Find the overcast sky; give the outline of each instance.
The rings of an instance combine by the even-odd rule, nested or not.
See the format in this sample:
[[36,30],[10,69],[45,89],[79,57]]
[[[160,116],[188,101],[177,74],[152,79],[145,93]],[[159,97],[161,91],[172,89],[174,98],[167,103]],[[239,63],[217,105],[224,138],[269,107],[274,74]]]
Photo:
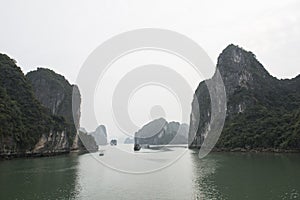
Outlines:
[[71,0],[67,1],[61,0],[1,0],[0,15],[1,30],[0,35],[0,52],[7,54],[16,60],[25,73],[39,66],[48,67],[65,76],[71,83],[75,82],[80,68],[91,52],[104,41],[117,34],[134,29],[149,27],[168,29],[184,34],[198,43],[208,54],[215,63],[219,54],[228,44],[233,43],[255,53],[258,59],[272,75],[278,78],[291,78],[300,73],[300,55],[300,0],[251,0],[247,1],[235,0],[187,0],[183,1],[167,0],[153,0],[149,1],[137,0],[128,1],[124,0]]
[[200,44],[215,63],[220,52],[230,43],[234,43],[254,52],[270,73],[279,78],[290,78],[300,73],[299,67],[300,59],[300,0],[253,0],[249,1],[233,0],[222,1],[218,0],[196,0],[192,1],[158,0],[145,1],[141,0],[130,1],[122,0],[102,0],[92,1],[72,0],[68,1],[58,0],[6,0],[1,0],[0,15],[1,30],[0,35],[0,52],[6,53],[17,60],[19,65],[26,72],[40,66],[46,66],[66,76],[71,82],[75,81],[80,67],[89,54],[104,41],[113,36],[122,32],[138,28],[147,27],[163,28],[173,30],[188,36]]

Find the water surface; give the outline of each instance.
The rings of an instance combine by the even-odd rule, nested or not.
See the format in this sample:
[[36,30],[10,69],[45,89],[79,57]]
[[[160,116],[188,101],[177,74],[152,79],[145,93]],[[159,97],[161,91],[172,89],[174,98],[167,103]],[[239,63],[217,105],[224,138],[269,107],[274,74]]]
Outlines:
[[[300,199],[300,154],[246,153],[212,153],[200,161],[196,151],[182,148],[170,148],[166,151],[154,152],[150,150],[134,154],[126,152],[121,153],[116,147],[105,147],[105,153],[103,157],[98,156],[99,153],[87,154],[79,156],[75,154],[47,158],[25,159],[19,159],[0,162],[0,199],[24,199],[28,200],[41,199],[72,199],[76,200],[110,199],[139,199],[143,200],[152,199],[238,199]],[[178,155],[183,155],[176,161],[171,163]],[[106,167],[104,162],[113,168]],[[158,169],[153,173],[150,169]],[[131,174],[135,170],[140,173]],[[161,166],[169,166],[164,168]]]

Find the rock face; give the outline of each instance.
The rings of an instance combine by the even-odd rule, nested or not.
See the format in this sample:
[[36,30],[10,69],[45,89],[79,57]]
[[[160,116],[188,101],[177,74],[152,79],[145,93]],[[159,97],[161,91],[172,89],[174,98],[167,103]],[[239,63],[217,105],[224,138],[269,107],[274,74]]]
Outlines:
[[1,112],[0,117],[1,121],[0,126],[0,156],[18,156],[43,152],[53,152],[58,153],[62,151],[68,151],[69,142],[66,138],[69,132],[62,117],[51,115],[45,107],[36,99],[30,83],[17,65],[15,61],[11,59],[6,55],[0,53],[0,108]]
[[47,153],[49,154],[53,152],[56,153],[61,153],[68,152],[70,151],[70,147],[69,143],[68,138],[65,131],[57,131],[55,132],[53,131],[51,129],[49,134],[42,134],[38,142],[35,146],[33,150],[34,153]]
[[94,152],[98,151],[98,145],[97,145],[95,140],[93,136],[89,134],[83,129],[79,129],[79,134],[77,135],[78,139],[78,148],[80,152]]
[[[223,131],[216,147],[223,149],[243,148],[247,149],[264,148],[300,149],[300,127],[299,123],[300,119],[300,76],[289,80],[280,80],[270,75],[262,65],[256,58],[254,54],[234,45],[230,45],[219,55],[217,67],[222,77],[225,86],[227,102],[226,118]],[[190,121],[189,140],[189,148],[200,147],[205,137],[209,132],[211,116],[211,107],[210,96],[205,82],[203,81],[199,85],[195,93]],[[200,112],[196,108],[198,105]],[[215,80],[213,76],[211,80]]]
[[[81,101],[79,89],[75,85],[71,85],[64,77],[48,69],[44,69],[40,68],[35,71],[29,73],[25,76],[17,65],[15,61],[4,54],[0,54],[0,126],[0,158],[8,158],[28,156],[32,156],[55,155],[63,153],[68,153],[72,148],[82,151],[95,151],[98,147],[95,142],[93,137],[83,132],[77,133],[80,117],[80,105]],[[74,112],[74,121],[73,118],[72,105]],[[87,148],[82,144],[87,143]]]
[[181,124],[177,122],[170,122],[168,123],[165,119],[161,118],[154,120],[142,127],[139,131],[135,133],[135,144],[144,144],[155,145],[176,144],[187,144],[188,125],[186,124]]
[[[53,71],[49,69],[42,68],[38,68],[37,70],[29,72],[26,76],[31,83],[36,97],[42,104],[50,110],[52,115],[62,116],[65,118],[66,122],[73,125],[77,128],[79,128],[80,112],[81,96],[78,87],[75,85],[71,85],[62,75],[58,74]],[[72,94],[74,90],[73,104],[74,108],[73,108],[76,114],[73,119],[72,104]]]
[[[35,96],[42,105],[49,109],[49,111],[52,115],[61,117],[65,124],[65,131],[60,133],[55,133],[51,132],[49,135],[45,136],[48,140],[44,140],[42,137],[40,140],[45,142],[44,146],[46,147],[50,145],[51,147],[61,149],[69,149],[73,146],[74,149],[78,148],[78,144],[74,143],[74,139],[78,142],[76,139],[77,129],[79,128],[80,112],[80,106],[81,100],[80,93],[76,85],[72,85],[62,76],[49,69],[42,68],[38,68],[37,70],[29,72],[26,76],[30,82],[33,88]],[[75,115],[73,120],[72,103]],[[72,94],[74,94],[73,101],[72,100]],[[56,147],[53,141],[56,141]],[[38,150],[37,146],[35,149]]]
[[109,144],[107,142],[107,134],[106,129],[104,125],[100,125],[100,127],[99,125],[95,131],[90,133],[90,135],[92,135],[94,137],[97,144],[98,145],[105,145]]
[[124,144],[134,144],[134,138],[128,137],[127,137],[124,142]]

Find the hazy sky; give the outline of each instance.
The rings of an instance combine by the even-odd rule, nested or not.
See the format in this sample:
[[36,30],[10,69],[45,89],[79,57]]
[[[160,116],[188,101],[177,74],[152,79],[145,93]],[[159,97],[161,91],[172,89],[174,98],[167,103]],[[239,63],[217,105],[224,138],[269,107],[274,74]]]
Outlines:
[[93,50],[104,41],[114,35],[130,30],[145,27],[152,27],[170,29],[185,34],[200,44],[207,52],[214,62],[222,49],[231,43],[237,44],[255,53],[258,58],[271,74],[279,78],[293,77],[300,72],[299,68],[300,58],[300,0],[253,0],[249,1],[233,0],[196,0],[192,1],[158,0],[145,1],[141,0],[130,1],[122,0],[102,0],[92,1],[72,0],[68,1],[60,0],[6,0],[1,0],[0,15],[1,30],[0,35],[0,52],[6,53],[17,60],[22,69],[26,72],[40,66],[45,66],[65,75],[71,82],[75,81],[79,69],[89,54]]
[[184,34],[198,43],[208,54],[215,63],[219,54],[228,44],[233,43],[241,46],[245,49],[254,52],[259,60],[271,74],[279,78],[291,78],[300,73],[299,65],[300,61],[300,0],[253,0],[249,1],[233,0],[187,0],[183,1],[167,0],[153,0],[149,1],[139,0],[99,0],[95,1],[71,0],[67,1],[59,0],[1,0],[0,15],[1,30],[0,35],[0,53],[6,53],[17,61],[19,66],[26,72],[34,69],[38,66],[48,67],[65,76],[70,82],[74,83],[80,68],[91,52],[104,41],[117,34],[134,29],[149,27],[168,29]]

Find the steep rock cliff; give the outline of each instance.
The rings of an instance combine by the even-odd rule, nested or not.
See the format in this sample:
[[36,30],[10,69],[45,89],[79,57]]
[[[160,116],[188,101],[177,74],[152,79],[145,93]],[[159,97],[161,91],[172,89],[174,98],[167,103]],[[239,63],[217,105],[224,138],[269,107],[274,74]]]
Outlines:
[[[41,138],[40,142],[45,141],[44,147],[49,145],[47,143],[51,144],[55,141],[60,140],[58,141],[65,140],[64,145],[69,148],[78,148],[77,140],[76,139],[77,129],[79,128],[80,112],[80,107],[81,99],[79,90],[76,85],[72,85],[62,76],[49,69],[42,68],[38,68],[37,70],[29,72],[26,76],[30,82],[33,88],[35,96],[41,104],[48,108],[52,115],[61,116],[65,122],[65,131],[61,133],[51,133],[47,136],[44,136],[50,140],[46,140]],[[74,119],[73,114],[72,109],[74,109]],[[73,103],[72,100],[72,95],[74,95],[73,98]],[[60,143],[57,144],[60,145]]]
[[80,128],[79,131],[78,135],[76,136],[77,138],[77,143],[79,152],[83,153],[88,152],[94,152],[98,151],[98,146],[93,136],[89,134],[88,133],[84,128]]
[[[42,152],[43,150],[42,140],[48,139],[50,135],[66,135],[65,123],[63,119],[57,116],[52,116],[44,106],[35,98],[33,90],[30,84],[14,60],[3,54],[0,54],[0,113],[0,156],[19,156]],[[55,137],[51,139],[52,143],[51,148],[46,150],[57,152],[58,151],[65,150],[68,146],[64,140],[60,140]]]
[[[270,75],[262,65],[256,58],[254,54],[234,45],[229,45],[220,55],[218,59],[217,67],[222,77],[226,91],[227,103],[226,119],[223,131],[216,147],[223,149],[243,148],[248,149],[270,148],[277,149],[300,149],[300,92],[300,76],[293,79],[280,80]],[[190,122],[189,139],[189,145],[191,148],[200,147],[205,137],[209,132],[211,116],[211,107],[210,96],[205,82],[203,81],[199,85],[195,93],[194,100],[192,104],[192,110]]]

